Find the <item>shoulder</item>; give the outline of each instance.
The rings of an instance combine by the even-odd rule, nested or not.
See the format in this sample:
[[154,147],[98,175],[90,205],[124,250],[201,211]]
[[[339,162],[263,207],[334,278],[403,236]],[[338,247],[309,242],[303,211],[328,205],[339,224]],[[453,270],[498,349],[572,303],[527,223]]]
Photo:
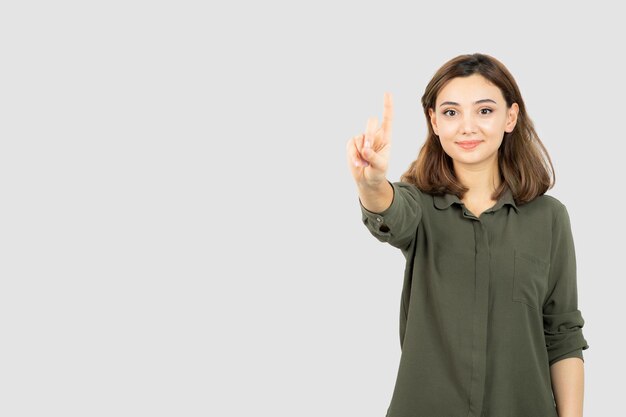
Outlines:
[[543,194],[536,197],[531,201],[528,204],[534,203],[543,207],[556,209],[560,209],[565,204],[561,200],[554,196],[549,194]]
[[544,211],[549,211],[554,213],[558,213],[566,208],[564,203],[560,201],[557,197],[547,194],[542,195],[538,196],[531,201],[523,205],[522,207],[526,206],[536,209]]
[[527,207],[527,211],[534,214],[540,215],[546,219],[550,218],[553,223],[562,223],[564,222],[569,224],[569,214],[566,205],[556,197],[548,194],[544,194],[537,197],[530,202],[520,207]]

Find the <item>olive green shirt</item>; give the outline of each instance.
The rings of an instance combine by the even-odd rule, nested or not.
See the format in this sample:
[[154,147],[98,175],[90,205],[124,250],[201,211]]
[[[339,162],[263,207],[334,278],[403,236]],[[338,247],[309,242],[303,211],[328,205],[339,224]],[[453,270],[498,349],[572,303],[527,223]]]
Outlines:
[[401,356],[395,386],[386,417],[557,417],[551,383],[550,366],[559,360],[570,357],[583,359],[582,350],[589,348],[582,332],[584,321],[577,304],[577,286],[575,251],[569,216],[565,206],[554,197],[544,194],[525,204],[516,205],[508,188],[496,204],[476,217],[454,194],[434,195],[420,191],[416,186],[403,182],[390,183],[395,193],[390,207],[380,213],[369,212],[359,200],[363,222],[374,237],[401,250],[406,260],[400,308],[400,334]]

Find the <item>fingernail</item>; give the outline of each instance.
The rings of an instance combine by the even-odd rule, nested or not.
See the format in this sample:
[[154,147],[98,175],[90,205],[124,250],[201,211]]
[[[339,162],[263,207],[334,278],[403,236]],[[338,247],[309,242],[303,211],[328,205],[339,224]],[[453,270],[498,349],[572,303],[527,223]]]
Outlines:
[[359,165],[359,161],[357,160],[352,161],[354,162],[354,165],[358,167]]
[[370,140],[366,140],[365,142],[365,146],[366,148],[370,148],[371,146],[370,142],[368,141]]

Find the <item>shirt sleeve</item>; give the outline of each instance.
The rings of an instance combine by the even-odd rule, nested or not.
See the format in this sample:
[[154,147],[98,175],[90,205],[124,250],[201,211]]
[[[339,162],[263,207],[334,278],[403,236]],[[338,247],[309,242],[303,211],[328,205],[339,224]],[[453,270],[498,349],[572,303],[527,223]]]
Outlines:
[[559,360],[571,357],[578,357],[583,359],[582,351],[589,348],[582,331],[584,320],[578,307],[576,261],[574,244],[569,215],[565,206],[561,204],[557,210],[553,222],[553,236],[551,251],[548,294],[543,305],[543,319],[545,340],[550,366]]
[[580,358],[584,362],[583,352],[582,354],[583,349],[581,348],[580,348],[576,350],[557,357],[553,359],[552,364],[553,364],[557,362],[562,359],[574,357]]
[[395,247],[403,250],[407,249],[414,238],[421,220],[423,211],[420,191],[412,184],[401,182],[392,183],[388,181],[393,190],[393,199],[391,204],[387,209],[380,213],[375,213],[368,210],[363,206],[359,196],[359,202],[362,214],[362,221],[372,235],[382,242],[386,242]]

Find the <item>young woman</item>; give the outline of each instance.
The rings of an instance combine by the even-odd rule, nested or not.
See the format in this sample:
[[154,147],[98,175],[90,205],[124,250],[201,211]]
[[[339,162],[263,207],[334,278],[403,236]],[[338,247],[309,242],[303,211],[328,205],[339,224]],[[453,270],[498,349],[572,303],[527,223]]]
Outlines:
[[385,93],[383,121],[379,129],[376,118],[369,118],[365,132],[347,141],[348,163],[358,189],[362,220],[373,236],[401,250],[406,260],[400,312],[400,339],[402,352],[397,378],[387,417],[581,417],[583,408],[583,349],[589,348],[582,332],[584,321],[578,306],[575,250],[567,208],[556,198],[543,193],[554,186],[554,172],[549,155],[535,131],[514,78],[498,59],[479,53],[458,56],[441,66],[426,88],[422,101],[429,133],[417,157],[397,183],[386,179],[391,144],[392,98]]

